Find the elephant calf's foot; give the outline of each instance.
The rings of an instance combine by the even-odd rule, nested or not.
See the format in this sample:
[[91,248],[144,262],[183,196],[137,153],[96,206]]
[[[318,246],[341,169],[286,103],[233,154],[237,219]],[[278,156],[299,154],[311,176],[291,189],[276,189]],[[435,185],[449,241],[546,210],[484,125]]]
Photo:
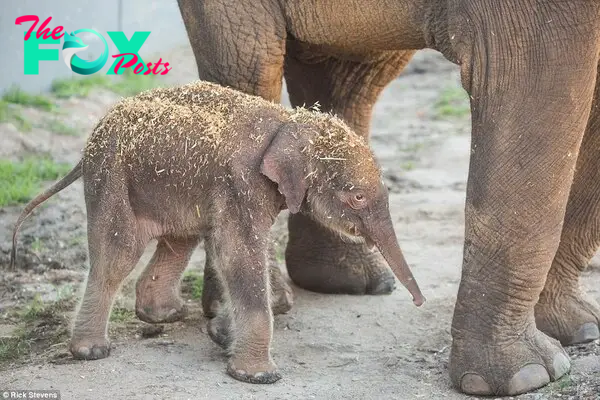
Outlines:
[[272,263],[270,267],[270,275],[271,295],[270,299],[271,303],[271,308],[273,315],[284,314],[291,310],[293,303],[293,293],[292,289],[285,280],[279,268],[276,263]]
[[210,337],[213,341],[224,349],[228,349],[231,345],[232,341],[231,322],[230,318],[222,314],[219,314],[213,318],[208,321],[207,326],[207,330]]
[[234,378],[244,382],[256,384],[270,384],[280,380],[282,376],[277,370],[276,365],[272,362],[258,363],[252,362],[248,362],[232,357],[229,362],[227,368],[227,373]]
[[553,295],[543,292],[535,309],[535,315],[537,328],[548,335],[557,339],[564,345],[571,345],[589,342],[600,338],[599,324],[600,322],[600,308],[596,302],[577,289],[570,292],[563,292]]
[[299,215],[291,215],[289,222],[290,235],[286,251],[286,264],[289,275],[293,282],[304,289],[322,293],[365,294],[378,295],[391,293],[395,287],[395,278],[384,259],[377,250],[371,251],[365,244],[343,241],[339,236],[306,217]]
[[136,314],[140,320],[149,323],[170,323],[183,320],[187,314],[188,309],[180,298],[174,296],[163,300],[159,298],[145,297],[138,296],[136,300]]
[[110,343],[108,339],[104,338],[99,340],[81,339],[72,339],[69,345],[69,350],[75,359],[86,360],[95,360],[105,358],[110,354]]
[[570,370],[570,359],[557,341],[545,335],[534,327],[532,322],[531,327],[521,336],[514,339],[496,343],[459,337],[454,337],[451,351],[449,368],[453,384],[462,392],[473,395],[487,395],[512,396],[531,391],[541,387],[561,377]]

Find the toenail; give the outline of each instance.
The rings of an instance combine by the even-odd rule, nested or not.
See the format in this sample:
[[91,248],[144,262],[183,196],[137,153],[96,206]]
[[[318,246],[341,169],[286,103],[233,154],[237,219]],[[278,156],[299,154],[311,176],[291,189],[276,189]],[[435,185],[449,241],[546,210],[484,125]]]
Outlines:
[[596,323],[589,322],[582,325],[572,338],[572,344],[585,343],[590,342],[599,338],[600,336],[600,332]]
[[462,376],[461,383],[461,390],[467,394],[482,395],[489,395],[493,394],[493,393],[490,387],[487,383],[480,375],[472,373],[468,373]]
[[507,394],[511,396],[525,393],[543,386],[550,382],[550,377],[545,367],[539,364],[528,364],[521,368],[511,379],[508,384],[508,389]]
[[392,293],[395,289],[395,279],[393,278],[391,279],[387,279],[377,284],[375,288],[372,292],[372,294],[388,294]]
[[553,360],[552,369],[553,369],[552,374],[552,380],[556,380],[565,374],[570,370],[570,360],[566,355],[561,352],[556,355]]
[[77,352],[79,356],[81,356],[85,358],[88,358],[91,352],[89,348],[85,347],[84,348],[80,348],[75,352]]

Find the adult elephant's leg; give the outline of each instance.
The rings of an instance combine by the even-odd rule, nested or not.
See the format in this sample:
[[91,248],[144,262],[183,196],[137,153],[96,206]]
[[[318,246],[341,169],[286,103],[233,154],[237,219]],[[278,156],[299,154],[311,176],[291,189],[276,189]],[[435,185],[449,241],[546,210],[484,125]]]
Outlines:
[[464,392],[483,395],[511,395],[526,392],[542,386],[566,373],[571,368],[568,357],[558,342],[536,329],[534,309],[558,246],[569,192],[573,179],[576,161],[592,102],[598,58],[599,3],[572,1],[565,7],[533,0],[496,2],[491,1],[463,2],[460,16],[452,15],[449,35],[456,43],[455,50],[461,64],[463,84],[470,94],[473,120],[472,147],[467,192],[463,270],[452,326],[452,344],[449,369],[453,383]]
[[[301,48],[298,43],[290,42],[285,61],[285,77],[291,102],[293,106],[311,105],[318,101],[322,111],[330,111],[345,119],[357,132],[367,137],[373,105],[383,88],[397,76],[410,59],[413,52],[388,53],[364,62],[343,61],[329,57],[319,57],[311,49]],[[286,265],[291,279],[299,286],[315,292],[361,294],[387,294],[394,289],[395,278],[378,252],[369,250],[366,245],[343,241],[339,236],[303,215],[296,214],[289,217],[289,240],[286,250]]]
[[[236,0],[202,1],[194,0],[178,0],[180,10],[196,60],[200,79],[220,84],[273,101],[279,101],[281,97],[286,34],[285,22],[276,1],[240,2]],[[270,263],[272,292],[277,295],[271,297],[273,312],[278,313],[288,312],[293,302],[292,290],[282,276],[276,263]],[[209,295],[203,297],[203,304],[211,304],[220,300],[219,294],[221,290],[217,284],[210,269],[212,264],[208,262],[205,272],[209,278],[206,290]],[[205,306],[205,311],[211,309]]]
[[240,2],[236,0],[202,1],[194,0],[177,0],[198,68],[199,79],[213,82],[274,101],[280,101],[282,85],[286,35],[286,24],[276,1]]
[[594,98],[590,116],[577,161],[576,171],[567,206],[560,243],[535,311],[536,322],[538,329],[555,338],[565,345],[588,342],[599,338],[600,308],[596,301],[585,294],[579,284],[579,278],[600,246],[600,82],[597,77]]

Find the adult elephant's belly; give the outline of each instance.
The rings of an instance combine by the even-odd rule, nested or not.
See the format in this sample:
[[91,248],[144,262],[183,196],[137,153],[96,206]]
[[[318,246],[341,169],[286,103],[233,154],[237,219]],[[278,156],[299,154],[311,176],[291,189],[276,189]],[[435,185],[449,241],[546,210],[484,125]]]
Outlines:
[[384,51],[421,49],[426,47],[423,31],[422,16],[416,0],[413,5],[405,2],[395,2],[393,6],[370,7],[359,1],[316,1],[295,0],[286,2],[286,20],[288,33],[298,41],[323,46],[331,52],[345,54],[367,54],[374,51]]
[[368,49],[348,49],[328,44],[313,44],[292,39],[287,41],[286,50],[288,55],[301,62],[307,64],[315,64],[320,63],[329,58],[333,58],[340,61],[346,61],[364,64],[371,64],[390,61],[394,54],[400,54],[411,55],[415,52],[402,50],[396,51],[387,51]]

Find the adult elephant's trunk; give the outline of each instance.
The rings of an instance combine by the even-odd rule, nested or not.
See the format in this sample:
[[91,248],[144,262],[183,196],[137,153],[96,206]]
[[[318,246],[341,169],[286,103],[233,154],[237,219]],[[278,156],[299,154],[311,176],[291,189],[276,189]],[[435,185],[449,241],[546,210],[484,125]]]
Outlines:
[[371,221],[366,224],[366,230],[365,235],[368,241],[373,241],[386,260],[395,275],[413,296],[413,302],[416,306],[420,306],[425,302],[425,298],[422,294],[416,281],[408,265],[398,244],[396,235],[390,217]]

